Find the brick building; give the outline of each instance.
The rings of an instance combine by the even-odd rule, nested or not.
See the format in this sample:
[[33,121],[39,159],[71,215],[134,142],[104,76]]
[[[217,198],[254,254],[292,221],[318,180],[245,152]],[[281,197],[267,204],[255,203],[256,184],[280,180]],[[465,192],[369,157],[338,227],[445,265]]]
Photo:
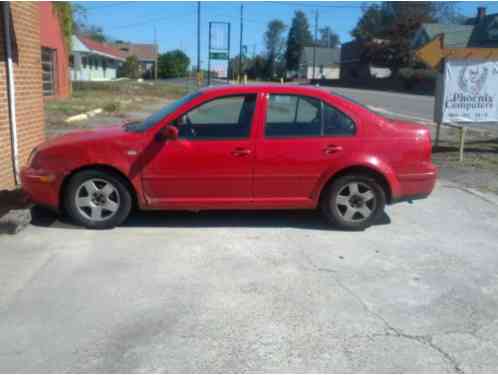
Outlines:
[[43,91],[44,98],[59,98],[66,97],[70,94],[71,88],[69,68],[69,52],[66,47],[59,20],[54,8],[53,3],[49,1],[38,1],[41,28],[40,33]]
[[40,11],[38,3],[28,2],[0,2],[0,189],[13,189],[16,185],[15,171],[20,167],[25,164],[32,149],[38,144],[44,140],[44,120],[42,86],[41,43],[40,45]]

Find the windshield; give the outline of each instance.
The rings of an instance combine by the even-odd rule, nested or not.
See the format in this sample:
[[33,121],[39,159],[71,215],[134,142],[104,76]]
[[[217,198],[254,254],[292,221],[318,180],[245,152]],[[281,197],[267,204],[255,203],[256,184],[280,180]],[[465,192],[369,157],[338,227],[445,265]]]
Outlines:
[[200,92],[196,91],[168,104],[159,110],[142,121],[133,122],[126,125],[126,129],[130,131],[142,132],[148,130],[164,118],[174,112],[184,104],[199,96]]

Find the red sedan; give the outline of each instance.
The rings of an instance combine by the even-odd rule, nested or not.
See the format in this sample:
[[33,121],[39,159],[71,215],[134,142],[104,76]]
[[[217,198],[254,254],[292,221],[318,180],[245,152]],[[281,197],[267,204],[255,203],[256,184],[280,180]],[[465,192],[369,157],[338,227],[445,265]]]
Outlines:
[[427,197],[434,188],[437,171],[431,160],[431,142],[429,130],[421,125],[387,119],[352,101],[319,88],[302,86],[264,85],[243,85],[202,89],[167,105],[144,121],[117,125],[109,128],[71,133],[42,144],[33,151],[27,166],[22,172],[23,188],[35,203],[64,211],[77,223],[90,228],[107,228],[116,226],[125,221],[133,207],[145,210],[267,209],[320,209],[329,222],[345,229],[362,229],[372,224],[383,211],[386,204]]

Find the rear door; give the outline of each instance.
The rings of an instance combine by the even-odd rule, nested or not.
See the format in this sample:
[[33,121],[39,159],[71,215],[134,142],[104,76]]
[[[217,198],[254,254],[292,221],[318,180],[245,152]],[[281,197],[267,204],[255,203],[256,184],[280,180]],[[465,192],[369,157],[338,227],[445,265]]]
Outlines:
[[[355,130],[355,122],[345,120],[348,129],[338,123],[344,114],[333,107],[314,97],[284,94],[268,94],[266,98],[266,119],[263,131],[257,143],[254,179],[254,188],[255,202],[261,204],[268,203],[290,207],[309,207],[312,203],[312,192],[324,172],[328,169],[350,149]],[[338,130],[341,126],[345,130]]]

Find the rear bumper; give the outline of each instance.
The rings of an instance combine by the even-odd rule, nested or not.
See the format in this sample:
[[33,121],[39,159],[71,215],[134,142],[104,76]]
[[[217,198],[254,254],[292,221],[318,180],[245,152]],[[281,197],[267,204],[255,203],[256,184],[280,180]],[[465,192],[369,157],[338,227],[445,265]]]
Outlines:
[[398,175],[399,185],[400,190],[398,195],[392,198],[392,203],[395,203],[426,198],[434,189],[437,178],[437,167],[432,164],[429,164],[426,170],[420,172],[407,174],[402,174]]
[[59,193],[63,178],[61,174],[54,173],[52,172],[25,167],[21,171],[22,190],[29,198],[31,202],[45,206],[58,211],[59,205]]

